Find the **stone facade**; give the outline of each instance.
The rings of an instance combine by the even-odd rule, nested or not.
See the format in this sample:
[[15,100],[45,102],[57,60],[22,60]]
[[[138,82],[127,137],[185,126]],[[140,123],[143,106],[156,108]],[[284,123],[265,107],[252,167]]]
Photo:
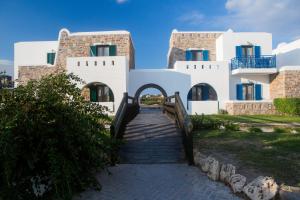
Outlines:
[[250,102],[244,101],[246,102],[230,102],[226,103],[226,109],[229,115],[250,115],[269,114],[276,114],[275,106],[274,106],[272,102]]
[[184,61],[185,59],[185,53],[186,49],[191,48],[202,48],[206,50],[209,50],[209,60],[211,61],[215,61],[216,59],[216,39],[222,34],[220,33],[179,33],[181,32],[176,33],[173,32],[170,39],[169,49],[168,66],[169,68],[173,68],[176,61]]
[[44,76],[58,72],[56,67],[42,66],[19,66],[18,75],[18,83],[19,85],[23,85],[27,83],[30,80],[38,80]]
[[135,66],[134,57],[134,50],[130,34],[101,34],[95,35],[97,34],[91,35],[70,35],[66,30],[62,30],[60,34],[60,38],[56,62],[56,66],[61,69],[66,69],[66,59],[69,57],[90,57],[90,46],[97,44],[109,44],[117,46],[117,56],[126,56],[129,62],[129,66],[132,70]]
[[271,99],[285,97],[300,97],[300,70],[284,70],[275,75],[271,75],[270,80],[270,93]]
[[66,71],[66,62],[68,57],[90,57],[90,46],[97,44],[105,44],[116,45],[117,51],[117,56],[126,56],[129,62],[129,66],[132,70],[135,66],[134,55],[134,49],[132,41],[130,34],[121,33],[105,34],[79,35],[74,35],[70,34],[67,30],[61,30],[59,38],[59,45],[56,57],[55,66],[49,66],[46,65],[42,66],[25,66],[19,67],[18,85],[22,85],[26,84],[30,80],[38,80],[43,76],[48,75],[52,73],[57,73]]

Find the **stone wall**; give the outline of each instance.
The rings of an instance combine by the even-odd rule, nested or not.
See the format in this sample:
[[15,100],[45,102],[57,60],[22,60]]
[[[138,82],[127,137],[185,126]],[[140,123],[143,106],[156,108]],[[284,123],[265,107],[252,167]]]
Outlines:
[[300,70],[283,70],[285,71],[280,71],[278,74],[270,76],[270,93],[271,99],[285,97],[300,97]]
[[246,102],[230,102],[226,103],[226,109],[229,115],[250,115],[269,114],[276,114],[275,106],[274,106],[272,102],[248,102],[244,101]]
[[71,57],[90,57],[90,46],[97,44],[109,44],[117,46],[117,56],[125,56],[129,59],[130,68],[135,68],[134,57],[134,51],[131,39],[130,34],[110,34],[88,35],[69,35],[66,30],[61,31],[59,44],[56,62],[56,66],[60,69],[66,69],[66,58]]
[[43,76],[48,75],[52,73],[58,73],[66,71],[66,62],[68,57],[90,57],[90,46],[97,44],[109,44],[117,46],[117,56],[126,56],[129,62],[129,66],[131,69],[135,67],[134,53],[134,49],[132,41],[130,34],[122,33],[105,34],[91,35],[74,35],[70,34],[67,30],[60,31],[59,44],[55,64],[54,66],[23,66],[18,68],[19,72],[18,84],[22,85],[27,83],[30,79],[37,80]]
[[185,59],[185,53],[186,49],[191,48],[202,48],[208,50],[209,50],[209,60],[214,61],[216,60],[216,39],[222,34],[220,33],[196,33],[198,32],[192,33],[183,33],[177,32],[179,33],[172,33],[169,46],[169,51],[168,66],[169,68],[173,68],[176,61],[184,61]]
[[42,78],[44,76],[57,72],[57,68],[56,67],[42,66],[20,66],[18,70],[18,77],[19,77],[17,81],[19,85],[25,85],[30,80],[38,80]]

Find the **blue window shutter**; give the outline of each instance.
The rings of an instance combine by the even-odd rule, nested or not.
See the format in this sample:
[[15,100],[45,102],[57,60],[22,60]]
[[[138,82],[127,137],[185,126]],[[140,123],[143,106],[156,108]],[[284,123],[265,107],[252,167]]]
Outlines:
[[186,61],[191,61],[192,59],[192,52],[190,50],[186,50]]
[[209,99],[209,90],[208,86],[202,86],[201,88],[202,92],[201,90],[202,96],[202,100],[206,101],[207,100]]
[[117,49],[116,45],[110,45],[109,48],[109,56],[116,56],[117,52],[117,51],[116,47]]
[[90,46],[90,56],[92,57],[97,56],[97,47],[95,46]]
[[241,58],[242,56],[242,47],[240,46],[236,46],[236,56],[237,58]]
[[188,95],[187,99],[188,97],[188,101],[192,101],[192,89],[190,89]]
[[47,53],[47,64],[49,64],[53,65],[55,60],[55,53]]
[[203,50],[203,61],[209,61],[209,51],[207,50]]
[[262,85],[260,84],[255,84],[255,99],[258,100],[262,100]]
[[97,92],[96,88],[90,88],[90,101],[93,102],[97,102]]
[[260,58],[261,56],[261,47],[259,46],[255,46],[254,53],[255,51],[255,58]]
[[236,93],[237,97],[236,95],[237,99],[238,100],[243,100],[243,85],[241,84],[237,84],[236,87]]

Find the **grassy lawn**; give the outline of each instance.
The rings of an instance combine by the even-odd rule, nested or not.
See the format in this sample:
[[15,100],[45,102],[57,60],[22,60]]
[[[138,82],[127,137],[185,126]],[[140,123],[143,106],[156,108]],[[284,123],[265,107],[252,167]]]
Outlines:
[[290,123],[295,122],[300,123],[300,116],[290,116],[272,115],[242,115],[238,116],[230,115],[207,115],[210,117],[214,119],[225,120],[244,123]]
[[[205,152],[220,154],[222,158],[228,155],[233,155],[233,160],[238,161],[243,168],[246,168],[246,172],[250,168],[258,169],[262,174],[258,175],[266,175],[275,177],[277,182],[295,186],[300,186],[300,134],[293,134],[287,131],[286,133],[254,133],[237,131],[207,130],[203,130],[195,132],[195,140],[196,145],[202,152],[207,153]],[[283,119],[275,116],[271,117],[261,116],[249,116],[241,117],[229,116],[225,115],[227,119],[234,119],[237,121],[250,120],[255,122],[268,121],[276,122],[289,121],[300,121],[300,118],[285,118]]]

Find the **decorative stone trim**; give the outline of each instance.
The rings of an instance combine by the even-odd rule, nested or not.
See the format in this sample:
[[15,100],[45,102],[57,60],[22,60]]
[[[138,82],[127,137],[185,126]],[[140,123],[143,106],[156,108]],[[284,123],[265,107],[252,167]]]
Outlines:
[[277,113],[274,105],[273,102],[257,102],[253,101],[249,102],[245,101],[232,101],[234,102],[230,102],[226,103],[226,109],[229,115],[250,115],[269,114],[275,114]]

